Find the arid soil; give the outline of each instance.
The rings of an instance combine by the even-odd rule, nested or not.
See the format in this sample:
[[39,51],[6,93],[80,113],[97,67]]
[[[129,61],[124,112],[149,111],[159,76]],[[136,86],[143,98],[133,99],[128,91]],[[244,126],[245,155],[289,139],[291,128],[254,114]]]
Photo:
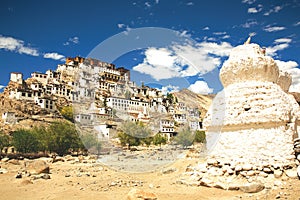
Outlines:
[[[2,175],[0,172],[0,199],[49,199],[53,200],[68,199],[72,200],[79,199],[98,199],[102,200],[123,199],[127,199],[127,194],[132,188],[136,188],[156,194],[159,200],[168,200],[166,199],[179,200],[220,199],[285,199],[297,200],[300,199],[300,180],[295,179],[281,180],[283,184],[281,187],[265,188],[262,192],[249,194],[238,191],[226,191],[221,189],[211,188],[200,186],[189,186],[181,184],[177,181],[185,171],[188,165],[198,163],[200,158],[181,158],[153,172],[142,172],[138,173],[119,171],[109,167],[91,157],[87,157],[79,159],[76,157],[69,157],[67,158],[57,159],[55,163],[51,158],[40,158],[40,160],[45,160],[50,168],[50,176],[42,177],[39,175],[29,175],[24,172],[24,161],[12,160],[1,161],[0,164],[2,171]],[[17,173],[23,171],[22,178],[16,178]],[[125,164],[128,161],[124,160]]]

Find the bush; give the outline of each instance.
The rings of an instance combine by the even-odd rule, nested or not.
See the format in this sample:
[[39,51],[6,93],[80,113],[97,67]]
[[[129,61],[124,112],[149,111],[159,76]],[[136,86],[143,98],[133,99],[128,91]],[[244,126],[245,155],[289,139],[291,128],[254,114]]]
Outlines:
[[83,145],[77,132],[74,124],[66,122],[55,122],[50,125],[48,131],[48,138],[49,136],[48,143],[48,147],[51,152],[55,152],[60,155],[63,155],[69,153],[69,150],[77,150],[83,147]]
[[160,145],[161,147],[162,144],[166,144],[167,140],[167,138],[159,133],[157,134],[153,137],[153,144],[156,145]]
[[185,148],[192,145],[194,140],[194,135],[192,131],[191,131],[189,127],[183,127],[183,128],[179,130],[178,134],[174,137],[174,142],[179,145],[180,145],[184,148]]
[[1,153],[3,148],[6,147],[10,146],[9,145],[9,136],[4,134],[5,133],[0,132],[0,153]]
[[93,153],[95,153],[95,151],[98,155],[99,154],[102,146],[101,140],[100,142],[96,135],[88,133],[86,133],[81,135],[81,139],[84,146],[87,150]]
[[71,106],[65,106],[61,108],[60,111],[61,115],[66,119],[72,122],[74,122],[74,120],[73,107]]
[[206,136],[205,131],[201,131],[197,130],[195,133],[195,135],[194,142],[197,143],[205,143],[206,139]]
[[40,144],[36,136],[29,130],[24,129],[20,129],[14,132],[13,133],[12,145],[16,148],[18,152],[23,153],[31,153],[36,152],[39,150]]
[[151,130],[146,126],[142,123],[137,123],[129,121],[125,121],[122,125],[121,127],[121,131],[118,133],[118,137],[120,140],[122,146],[124,146],[128,145],[128,148],[130,148],[130,146],[137,146],[143,143],[147,144],[145,145],[150,145],[151,143],[151,139],[148,138],[151,136]]

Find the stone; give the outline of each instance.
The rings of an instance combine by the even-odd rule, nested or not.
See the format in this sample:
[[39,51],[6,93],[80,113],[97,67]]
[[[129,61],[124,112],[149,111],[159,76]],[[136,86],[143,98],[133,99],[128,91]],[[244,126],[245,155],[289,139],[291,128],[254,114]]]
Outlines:
[[158,200],[158,198],[156,194],[151,192],[146,192],[146,191],[134,188],[133,188],[128,192],[127,196],[127,200]]
[[258,174],[261,176],[265,178],[269,177],[268,176],[268,174],[262,171]]
[[239,172],[240,171],[244,168],[240,165],[238,165],[235,167],[235,171]]
[[3,158],[2,157],[1,162],[5,162],[9,161],[9,158],[5,157],[7,158]]
[[18,172],[16,176],[14,177],[18,179],[22,178],[22,173]]
[[215,188],[224,189],[222,190],[227,190],[228,188],[227,184],[226,184],[222,182],[219,181],[215,183],[214,186]]
[[20,164],[19,160],[13,159],[11,160],[9,160],[8,163],[15,165],[20,165]]
[[266,187],[261,183],[253,182],[255,183],[247,183],[239,187],[241,191],[242,191],[246,193],[256,193],[261,191]]
[[245,164],[242,166],[242,170],[247,171],[248,171],[252,169],[252,165],[248,164]]
[[67,155],[63,158],[67,161],[74,161],[76,159],[74,157],[70,155]]
[[249,176],[253,176],[257,173],[255,171],[251,170],[246,173],[248,177]]
[[213,165],[214,166],[218,165],[218,161],[217,160],[213,158],[209,158],[208,160],[207,158],[207,164],[209,165]]
[[265,167],[264,166],[263,171],[267,173],[271,173],[272,171],[269,167]]
[[276,178],[280,178],[281,177],[283,173],[282,170],[274,170],[274,177]]
[[167,168],[162,170],[162,174],[169,174],[174,172],[178,170],[175,168]]
[[29,173],[35,175],[33,174],[49,173],[50,171],[49,165],[44,161],[42,160],[29,160],[24,163],[25,165],[25,170]]
[[285,171],[285,173],[287,176],[288,177],[293,179],[297,179],[298,177],[297,170],[295,169],[289,169]]
[[214,183],[211,179],[207,177],[203,177],[200,182],[200,185],[203,186],[212,187],[213,183]]
[[218,168],[213,167],[209,169],[208,169],[207,173],[212,176],[222,176],[223,175],[223,171],[222,170]]
[[0,174],[4,174],[8,172],[6,169],[0,167]]
[[51,179],[50,175],[48,174],[44,174],[40,177],[43,179],[48,180],[46,179]]
[[197,165],[196,170],[200,172],[204,172],[203,173],[207,172],[207,168],[205,163],[201,163]]

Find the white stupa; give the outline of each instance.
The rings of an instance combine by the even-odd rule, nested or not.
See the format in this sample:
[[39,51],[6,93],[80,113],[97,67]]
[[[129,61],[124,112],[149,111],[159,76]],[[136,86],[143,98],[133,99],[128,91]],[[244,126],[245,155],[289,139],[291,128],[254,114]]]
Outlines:
[[223,64],[220,73],[220,79],[225,89],[215,97],[203,123],[207,131],[207,141],[209,156],[215,158],[221,163],[227,163],[250,164],[255,168],[270,166],[284,167],[293,163],[295,159],[293,147],[293,139],[298,137],[297,127],[299,125],[299,106],[293,96],[287,93],[291,83],[291,75],[281,72],[273,59],[265,54],[264,50],[259,45],[255,44],[246,43],[232,49],[229,59]]

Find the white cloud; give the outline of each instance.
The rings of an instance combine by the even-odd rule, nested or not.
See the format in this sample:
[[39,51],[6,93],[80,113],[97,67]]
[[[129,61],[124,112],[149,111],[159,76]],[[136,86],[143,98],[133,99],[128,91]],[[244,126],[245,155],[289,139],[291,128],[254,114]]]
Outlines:
[[145,6],[149,8],[150,6],[151,8],[151,6],[149,2],[145,2]]
[[206,83],[208,82],[202,81],[196,81],[195,83],[190,85],[188,89],[195,93],[200,94],[209,94],[213,92],[213,88],[209,88],[208,84]]
[[124,24],[117,24],[118,28],[125,28],[127,26]]
[[254,7],[248,8],[248,13],[258,13],[262,11],[263,7],[263,5],[259,4],[258,3],[257,7]]
[[0,85],[0,90],[4,89],[6,86],[2,85]]
[[269,26],[266,26],[263,30],[267,32],[273,32],[280,31],[286,29],[285,27],[279,26],[273,26],[267,25]]
[[225,32],[213,32],[214,35],[225,35],[227,33]]
[[79,37],[75,36],[76,37],[69,38],[69,41],[75,44],[78,44],[79,42]]
[[257,13],[259,11],[254,7],[252,8],[248,8],[248,13]]
[[65,56],[59,54],[54,52],[50,53],[46,53],[42,56],[45,58],[57,60],[63,60],[61,61],[65,60]]
[[277,51],[283,50],[289,47],[289,44],[293,41],[289,38],[278,38],[280,39],[276,39],[274,42],[274,44],[276,45],[267,47],[266,52],[267,55],[271,56],[275,56],[277,55]]
[[170,85],[164,86],[160,89],[162,93],[162,94],[166,95],[167,93],[178,92],[179,91],[179,87],[178,86],[174,86],[169,84]]
[[79,37],[75,36],[74,37],[70,37],[67,42],[63,43],[65,44],[62,44],[66,46],[72,44],[70,43],[74,44],[78,44],[79,42]]
[[300,25],[300,21],[299,21],[295,23],[294,26],[299,26]]
[[242,0],[242,3],[245,3],[250,5],[251,4],[255,3],[257,1],[255,0]]
[[274,6],[273,8],[263,14],[266,16],[268,16],[273,13],[277,13],[284,8],[282,7],[284,6]]
[[280,39],[276,39],[274,42],[275,44],[284,43],[291,43],[292,41],[292,39],[288,38],[278,38]]
[[179,32],[179,36],[182,37],[189,37],[192,35],[188,34],[188,32],[189,31],[185,30],[181,32]]
[[255,7],[248,8],[248,13],[257,13],[262,11],[263,7],[260,3],[259,5],[258,3],[257,8]]
[[39,54],[37,50],[31,47],[25,46],[24,41],[16,39],[11,37],[7,37],[0,35],[0,49],[3,49],[9,51],[16,52],[20,54],[25,54],[33,56],[39,56]]
[[207,26],[202,29],[203,30],[209,30],[211,29]]
[[186,77],[198,75],[203,75],[211,71],[217,67],[221,64],[221,57],[228,56],[232,47],[229,43],[223,42],[219,44],[211,42],[204,41],[204,42],[193,44],[174,44],[173,46],[166,48],[148,48],[145,52],[145,57],[143,62],[133,67],[133,70],[149,75],[153,78],[158,81],[164,79],[179,77]]
[[193,6],[195,4],[193,2],[189,2],[185,5],[189,6]]
[[280,70],[285,71],[291,74],[292,78],[292,82],[291,86],[289,90],[291,92],[299,92],[300,90],[300,69],[296,67],[298,67],[298,63],[294,61],[285,61],[275,60]]
[[256,20],[248,20],[246,23],[241,25],[243,28],[248,28],[252,27],[259,24],[258,23]]
[[224,35],[222,38],[222,39],[226,39],[230,38],[230,35]]

